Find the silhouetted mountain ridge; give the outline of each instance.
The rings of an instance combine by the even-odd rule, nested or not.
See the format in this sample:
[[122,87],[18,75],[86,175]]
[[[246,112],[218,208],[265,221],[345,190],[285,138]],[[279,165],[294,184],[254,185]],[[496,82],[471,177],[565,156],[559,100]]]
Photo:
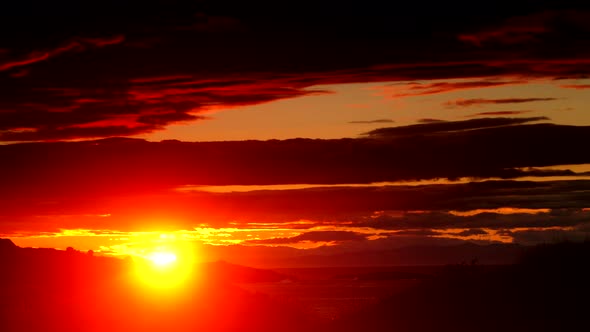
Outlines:
[[434,245],[408,246],[389,250],[371,251],[358,251],[339,254],[312,255],[283,259],[280,264],[291,267],[322,267],[371,266],[397,266],[424,265],[441,265],[465,263],[474,261],[483,265],[500,265],[516,263],[527,247],[515,244],[491,244],[483,245],[472,243],[466,243],[457,245]]
[[516,264],[487,269],[477,265],[463,264],[449,265],[436,276],[412,288],[385,299],[374,305],[342,318],[329,331],[383,331],[410,332],[453,331],[460,332],[475,331],[488,332],[505,331],[509,332],[536,331],[576,331],[586,324],[586,306],[582,304],[590,297],[590,287],[587,282],[590,277],[590,242],[580,243],[562,243],[532,247],[527,249]]
[[249,267],[233,264],[223,261],[216,261],[218,262],[205,263],[202,265],[204,270],[209,277],[214,279],[240,283],[274,282],[279,282],[285,280],[296,280],[295,276],[291,276],[274,271]]
[[0,252],[9,250],[13,250],[17,248],[17,246],[9,239],[4,239],[0,238]]
[[132,260],[100,256],[69,249],[65,251],[45,248],[19,248],[10,241],[1,241],[0,252],[0,332],[27,331],[71,332],[78,331],[193,331],[197,330],[210,331],[295,331],[308,330],[308,317],[295,306],[285,302],[280,302],[262,294],[254,294],[238,287],[233,283],[246,282],[274,281],[286,277],[275,272],[249,268],[225,263],[205,264],[197,273],[197,278],[190,280],[179,289],[158,289],[138,282]]

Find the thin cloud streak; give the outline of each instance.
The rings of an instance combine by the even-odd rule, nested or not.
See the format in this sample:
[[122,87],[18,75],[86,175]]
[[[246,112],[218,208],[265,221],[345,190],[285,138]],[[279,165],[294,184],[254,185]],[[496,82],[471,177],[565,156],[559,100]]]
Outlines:
[[494,99],[476,98],[474,99],[459,99],[451,101],[445,102],[444,106],[448,108],[465,107],[477,106],[484,105],[507,104],[519,104],[523,103],[553,101],[558,100],[558,98],[510,98]]
[[590,89],[590,84],[573,84],[569,85],[561,85],[560,87],[568,89],[575,89],[579,90]]
[[125,41],[125,37],[122,35],[115,35],[115,36],[103,38],[95,38],[81,37],[75,38],[55,48],[42,51],[35,51],[21,58],[9,59],[4,59],[0,58],[0,72],[37,63],[68,52],[73,52],[75,51],[80,52],[92,47],[102,47],[119,44]]
[[396,121],[389,119],[378,119],[374,120],[364,120],[350,121],[347,123],[354,124],[374,124],[389,123],[393,123]]
[[520,111],[498,111],[482,112],[468,115],[464,116],[467,118],[478,117],[499,116],[507,116],[518,115],[533,112],[530,110],[524,110]]
[[[512,81],[508,80],[478,80],[474,81],[454,82],[415,83],[417,82],[391,85],[385,88],[382,93],[385,95],[386,93],[390,92],[390,98],[399,98],[430,95],[445,93],[469,89],[479,89],[512,85],[526,84],[528,81],[516,80]],[[395,92],[399,90],[401,92]]]

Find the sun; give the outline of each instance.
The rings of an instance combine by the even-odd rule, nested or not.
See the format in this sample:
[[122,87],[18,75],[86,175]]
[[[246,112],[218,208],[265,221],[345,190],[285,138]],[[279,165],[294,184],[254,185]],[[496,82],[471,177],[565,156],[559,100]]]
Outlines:
[[165,291],[178,290],[188,287],[194,282],[195,254],[194,247],[181,243],[168,242],[164,244],[159,244],[147,249],[145,253],[134,259],[135,263],[135,278],[138,282],[138,284],[156,291],[161,290]]
[[156,266],[162,268],[170,267],[172,265],[177,261],[177,257],[176,254],[169,252],[155,252],[148,256],[148,259]]

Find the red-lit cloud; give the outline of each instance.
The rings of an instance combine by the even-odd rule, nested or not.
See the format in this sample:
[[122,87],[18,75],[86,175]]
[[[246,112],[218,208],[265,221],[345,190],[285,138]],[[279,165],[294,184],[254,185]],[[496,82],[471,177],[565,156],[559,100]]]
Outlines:
[[80,52],[93,47],[103,47],[122,43],[125,39],[123,35],[115,35],[115,36],[103,38],[91,38],[87,37],[79,38],[74,38],[54,48],[40,51],[35,51],[21,57],[8,58],[8,56],[4,56],[4,58],[0,52],[0,71],[4,71],[33,64],[38,62],[47,60],[53,57],[69,52]]
[[[332,12],[332,6],[314,4],[314,12],[292,8],[293,15],[260,17],[261,4],[225,6],[216,3],[206,10],[196,3],[182,2],[174,5],[161,3],[157,6],[144,5],[140,15],[133,5],[104,3],[93,11],[65,17],[56,25],[53,17],[13,15],[2,20],[2,36],[6,41],[0,55],[0,141],[32,141],[95,138],[132,135],[162,130],[172,124],[206,119],[206,113],[215,110],[262,103],[326,92],[314,90],[314,86],[325,84],[371,82],[416,82],[391,85],[382,92],[393,98],[427,95],[467,89],[489,88],[527,83],[536,78],[577,78],[590,73],[590,47],[578,36],[587,30],[587,11],[549,7],[532,4],[504,7],[502,11],[491,12],[486,20],[468,20],[446,7],[419,8],[407,3],[395,13],[377,10],[378,4],[360,6],[350,13],[356,20],[326,14]],[[505,46],[517,41],[524,42],[523,49]],[[437,39],[432,36],[432,26],[437,26]],[[427,15],[424,10],[435,10],[436,15]],[[161,19],[161,12],[169,13],[166,19]],[[465,79],[461,83],[450,79]]]
[[553,11],[544,11],[511,17],[507,19],[501,24],[491,27],[485,28],[477,32],[473,33],[460,34],[458,38],[464,42],[473,44],[480,47],[483,47],[495,44],[532,44],[553,41],[559,34],[567,31],[586,32],[590,31],[590,24],[587,23],[590,19],[590,12],[585,11],[565,10],[557,10]]
[[[261,15],[269,5],[255,2],[239,3],[186,1],[149,3],[103,2],[90,13],[73,7],[57,19],[55,10],[17,16],[20,2],[0,13],[0,141],[55,141],[135,135],[161,130],[172,124],[205,120],[212,111],[325,93],[319,85],[346,83],[387,82],[381,93],[393,99],[521,85],[542,79],[576,79],[590,75],[590,46],[587,42],[588,12],[584,6],[530,2],[493,5],[483,16],[444,2],[426,5],[416,2],[400,3],[393,13],[377,0],[340,8],[344,14],[335,16],[333,4],[304,1],[274,15]],[[580,152],[580,143],[590,141],[590,127],[552,124],[543,116],[524,118],[488,118],[459,121],[420,120],[416,125],[375,129],[358,138],[331,140],[304,139],[208,143],[165,141],[156,143],[130,139],[0,145],[0,227],[3,232],[41,232],[80,228],[110,230],[159,229],[189,230],[204,224],[212,227],[272,229],[274,236],[253,240],[289,244],[308,242],[337,242],[349,246],[387,248],[405,239],[413,243],[440,236],[452,228],[456,237],[504,235],[525,241],[526,231],[564,231],[567,226],[577,234],[587,228],[588,182],[568,168],[548,170],[540,167],[590,163],[589,155]],[[440,185],[325,188],[222,193],[176,190],[185,186],[214,185],[341,184],[466,178],[493,181]],[[548,97],[492,99],[483,97],[449,103],[456,107],[550,101]],[[524,182],[496,180],[527,177],[567,176],[571,181]],[[356,123],[391,123],[387,118],[347,119]],[[506,111],[480,113],[476,116],[522,114]],[[505,207],[522,213],[501,214]],[[535,215],[525,212],[538,209],[546,211]],[[573,83],[564,88],[587,88]]]
[[190,77],[153,77],[135,80],[121,89],[115,85],[108,90],[76,88],[59,89],[47,88],[36,90],[32,95],[36,102],[26,101],[32,96],[14,97],[4,103],[5,107],[11,107],[18,112],[0,112],[1,125],[0,140],[9,141],[26,141],[121,136],[132,135],[162,129],[168,124],[205,119],[206,117],[199,114],[220,107],[227,108],[261,103],[280,99],[327,92],[318,90],[307,90],[288,87],[288,83],[274,82],[266,83],[239,79],[198,81]]
[[[320,225],[369,227],[377,229],[409,229],[457,227],[509,227],[511,222],[524,228],[531,219],[516,223],[517,215],[487,218],[486,214],[501,215],[507,206],[523,214],[534,209],[587,209],[588,181],[575,179],[589,175],[565,168],[543,169],[534,167],[590,163],[587,155],[579,153],[577,142],[590,141],[590,131],[587,127],[563,126],[548,124],[522,124],[536,119],[500,119],[479,119],[457,122],[438,122],[376,130],[373,139],[250,141],[195,143],[167,141],[157,143],[131,139],[112,139],[84,142],[34,143],[0,146],[0,178],[3,190],[0,194],[1,225],[5,232],[31,230],[41,231],[59,228],[112,229],[126,230],[155,228],[190,229],[203,223],[222,227],[267,228],[284,223],[287,229],[310,229]],[[516,179],[529,176],[546,177],[558,176],[569,177],[573,181],[551,182],[492,182],[413,186],[322,187],[302,189],[219,193],[177,189],[189,185],[251,185],[301,183],[332,184],[363,183],[427,179],[492,178]],[[565,226],[564,220],[556,216],[548,226],[557,226],[558,219]],[[461,215],[452,215],[444,211],[468,211]],[[431,215],[432,211],[442,211],[442,216]],[[425,213],[402,213],[398,211],[421,211]],[[470,211],[483,212],[469,216]]]
[[[88,86],[52,87],[41,87],[29,86],[27,95],[22,93],[22,86],[11,86],[6,89],[4,98],[0,105],[0,140],[9,141],[51,140],[134,135],[164,129],[168,124],[205,119],[204,113],[218,109],[257,104],[282,99],[329,92],[311,88],[315,84],[348,83],[369,80],[381,81],[405,79],[405,74],[400,75],[404,70],[425,69],[420,65],[409,64],[376,70],[356,70],[336,72],[312,73],[299,77],[288,75],[280,76],[264,74],[251,74],[239,78],[232,75],[207,79],[199,79],[193,74],[135,77],[123,80],[111,85],[106,89],[95,86],[96,82],[84,82]],[[491,80],[448,83],[412,84],[402,87],[406,93],[399,93],[394,96],[407,96],[439,93],[463,89],[468,89],[524,83],[521,81],[505,81]],[[406,73],[411,77],[422,73]]]
[[550,21],[557,13],[551,12],[542,12],[533,14],[526,16],[520,16],[507,19],[502,25],[483,30],[475,33],[465,34],[459,35],[458,39],[464,42],[473,44],[480,47],[490,43],[515,44],[533,42],[545,34],[551,32]]

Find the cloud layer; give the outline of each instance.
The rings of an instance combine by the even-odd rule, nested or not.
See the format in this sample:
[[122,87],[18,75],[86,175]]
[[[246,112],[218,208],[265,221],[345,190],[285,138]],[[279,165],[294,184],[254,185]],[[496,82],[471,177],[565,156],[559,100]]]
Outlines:
[[[469,229],[495,230],[488,236],[511,237],[497,232],[508,230],[514,234],[530,229],[555,231],[549,228],[580,227],[586,221],[590,187],[587,180],[576,180],[588,176],[558,165],[590,163],[587,155],[579,153],[578,143],[590,140],[590,129],[586,127],[533,123],[537,118],[497,118],[447,122],[431,122],[418,125],[380,129],[372,138],[329,140],[296,139],[281,141],[250,141],[195,143],[168,141],[156,143],[133,139],[111,139],[83,142],[33,143],[0,146],[0,179],[3,184],[0,203],[3,231],[74,229],[142,229],[164,225],[173,229],[189,229],[203,223],[218,227],[234,227],[251,229],[281,227],[293,230],[358,232],[344,227],[368,228],[390,233],[362,233],[361,240],[371,235],[385,238],[406,236],[398,231],[427,231],[422,236],[467,238],[480,235]],[[532,176],[548,178],[559,176],[570,180],[536,182],[514,181],[490,181],[468,183],[350,187],[325,187],[302,189],[218,193],[180,189],[198,185],[331,184],[342,184],[448,178],[515,179]],[[321,239],[305,235],[276,236],[275,240],[262,238],[251,244],[294,244],[306,242],[352,241],[338,237],[349,233],[321,233],[335,237]],[[447,229],[457,229],[456,234],[447,234]],[[333,229],[313,229],[321,226]]]
[[[210,110],[255,104],[325,92],[312,90],[313,85],[362,82],[411,81],[389,95],[396,98],[433,94],[457,90],[523,84],[532,78],[578,78],[590,73],[590,49],[580,36],[587,30],[588,8],[545,1],[507,6],[498,4],[474,21],[471,9],[462,6],[399,4],[396,11],[385,10],[382,3],[371,1],[353,7],[337,4],[340,15],[332,15],[333,4],[302,3],[291,8],[290,14],[259,15],[267,6],[255,1],[246,5],[231,0],[218,3],[185,1],[146,3],[103,1],[88,11],[70,1],[61,1],[50,6],[38,2],[33,6],[13,5],[2,14],[1,37],[4,42],[0,54],[0,141],[59,140],[133,135],[161,130],[171,124],[202,120]],[[461,83],[427,83],[416,80],[473,78]],[[519,49],[510,46],[519,41]],[[314,10],[303,10],[309,4]]]

